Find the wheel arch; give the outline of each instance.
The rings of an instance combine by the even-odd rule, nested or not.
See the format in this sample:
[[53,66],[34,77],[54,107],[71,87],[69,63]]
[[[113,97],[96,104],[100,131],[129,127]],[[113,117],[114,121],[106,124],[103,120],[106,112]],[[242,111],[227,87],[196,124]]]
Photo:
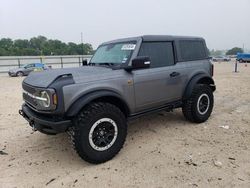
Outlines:
[[23,77],[25,74],[22,70],[20,70],[15,73],[16,75],[17,77],[18,75],[18,73],[22,73]]
[[69,108],[66,112],[66,114],[68,117],[72,117],[78,114],[80,111],[82,109],[87,105],[92,102],[107,102],[112,104],[116,106],[124,113],[125,117],[128,117],[130,113],[130,110],[127,104],[123,98],[122,97],[122,96],[117,93],[112,91],[106,90],[105,91],[101,90],[102,91],[93,91],[89,93],[83,95],[76,100]]
[[213,79],[213,78],[208,75],[204,73],[200,73],[202,74],[198,74],[194,76],[193,76],[187,85],[184,92],[183,96],[183,100],[184,100],[188,99],[191,95],[192,92],[196,84],[204,84],[209,85],[209,87],[213,90],[211,91],[215,91],[216,89],[215,83]]

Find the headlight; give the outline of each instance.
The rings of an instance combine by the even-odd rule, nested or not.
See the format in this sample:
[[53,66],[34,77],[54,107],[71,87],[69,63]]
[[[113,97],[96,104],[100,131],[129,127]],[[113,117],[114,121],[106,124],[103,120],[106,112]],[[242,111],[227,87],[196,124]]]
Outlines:
[[34,98],[38,100],[36,101],[42,106],[46,108],[50,107],[50,97],[48,93],[46,92],[48,91],[41,91],[40,93],[39,91],[39,96],[37,96]]
[[30,96],[35,99],[36,99],[37,103],[39,103],[40,106],[47,108],[50,106],[50,99],[49,95],[47,91],[41,91],[35,95],[31,96],[33,95]]
[[38,110],[44,110],[42,111],[51,110],[55,110],[57,106],[58,102],[57,96],[55,90],[51,88],[46,89],[42,89],[38,88],[40,89],[36,89],[36,91],[32,93],[27,92],[29,91],[23,90],[23,97],[25,101],[26,102],[27,102],[31,105]]

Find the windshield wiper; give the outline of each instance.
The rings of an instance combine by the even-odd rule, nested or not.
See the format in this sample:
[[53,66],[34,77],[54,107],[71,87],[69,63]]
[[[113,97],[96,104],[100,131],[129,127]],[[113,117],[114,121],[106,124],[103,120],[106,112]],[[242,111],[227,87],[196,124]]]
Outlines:
[[89,62],[89,65],[96,66],[97,65],[101,66],[110,67],[115,65],[115,63],[110,63],[106,62],[98,63],[91,62],[90,64]]

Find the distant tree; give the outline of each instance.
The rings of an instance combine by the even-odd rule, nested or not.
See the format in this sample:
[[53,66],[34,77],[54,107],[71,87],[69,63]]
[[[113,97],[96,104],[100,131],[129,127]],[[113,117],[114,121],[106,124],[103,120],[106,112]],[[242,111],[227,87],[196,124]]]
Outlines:
[[30,44],[28,40],[25,40],[19,39],[14,41],[14,46],[22,49],[23,48],[29,48]]
[[79,54],[77,53],[79,46],[77,44],[70,42],[68,43],[68,47],[67,51],[68,49],[68,54],[71,55],[75,55]]
[[42,36],[37,36],[39,37],[34,37],[30,39],[30,43],[31,47],[37,49],[41,50],[45,43],[46,43],[47,39],[46,37]]
[[211,54],[211,52],[208,47],[207,49],[209,57]]
[[46,37],[42,36],[37,36],[39,37],[34,37],[29,40],[26,40],[18,39],[14,41],[8,38],[4,38],[0,39],[0,56],[6,56],[10,55],[14,56],[31,55],[82,55],[82,54],[86,55],[91,54],[93,53],[93,49],[91,44],[85,43],[87,44],[76,44],[72,42],[70,42],[67,44],[59,40],[48,40]]
[[88,55],[93,54],[93,49],[91,44],[87,43],[85,44],[83,44],[83,54],[84,54]]
[[0,47],[6,49],[6,50],[12,47],[13,45],[13,41],[9,38],[2,38],[0,41]]
[[210,55],[213,56],[218,56],[223,54],[223,51],[221,50],[216,50],[212,49],[210,52]]
[[238,47],[235,47],[231,49],[226,52],[226,55],[236,55],[238,53],[243,53],[243,49]]
[[0,56],[6,56],[8,53],[4,48],[0,47]]

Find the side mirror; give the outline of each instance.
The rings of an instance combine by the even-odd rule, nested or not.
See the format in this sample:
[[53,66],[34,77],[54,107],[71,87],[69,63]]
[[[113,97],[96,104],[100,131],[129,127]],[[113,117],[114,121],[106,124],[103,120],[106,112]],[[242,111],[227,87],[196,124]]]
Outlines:
[[87,66],[88,65],[88,61],[85,59],[83,60],[82,61],[82,66]]
[[136,69],[140,69],[149,68],[150,66],[150,58],[147,56],[139,56],[135,58],[132,61],[132,66],[126,67],[125,70],[130,71]]

